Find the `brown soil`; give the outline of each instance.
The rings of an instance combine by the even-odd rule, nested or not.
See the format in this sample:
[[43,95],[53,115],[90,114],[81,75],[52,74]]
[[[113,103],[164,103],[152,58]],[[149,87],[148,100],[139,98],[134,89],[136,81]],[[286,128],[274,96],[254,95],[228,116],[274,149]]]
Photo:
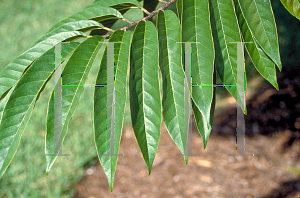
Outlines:
[[300,168],[300,109],[300,77],[299,72],[292,80],[282,77],[277,80],[282,83],[278,92],[268,84],[259,85],[255,87],[255,93],[249,88],[247,92],[247,109],[249,114],[245,116],[246,130],[246,154],[254,154],[254,156],[228,156],[228,154],[235,154],[236,114],[236,104],[232,102],[227,103],[226,108],[216,110],[213,129],[207,147],[204,151],[202,140],[194,123],[193,128],[193,153],[202,155],[190,157],[186,166],[182,156],[175,155],[181,153],[170,137],[164,125],[162,125],[161,136],[157,153],[150,177],[148,173],[147,168],[134,136],[133,129],[129,125],[124,129],[120,148],[120,152],[125,157],[119,157],[115,179],[113,192],[110,192],[105,175],[98,161],[95,166],[87,168],[86,173],[76,187],[75,198],[86,198],[119,197],[126,198],[139,197],[144,198],[151,197],[166,198],[170,197],[178,198],[183,197],[194,198],[199,197],[203,198],[207,197],[264,198],[278,198],[282,197],[293,198],[300,198],[300,176],[290,171],[289,166]]

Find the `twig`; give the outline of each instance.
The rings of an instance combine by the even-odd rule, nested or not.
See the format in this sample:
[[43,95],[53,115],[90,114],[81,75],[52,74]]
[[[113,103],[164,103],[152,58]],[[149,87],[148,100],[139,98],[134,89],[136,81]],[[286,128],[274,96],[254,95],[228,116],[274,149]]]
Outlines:
[[163,3],[165,4],[169,3],[163,0],[158,0],[158,1]]
[[[163,6],[156,10],[152,12],[147,16],[130,24],[130,25],[120,28],[119,30],[127,31],[128,30],[132,27],[136,25],[141,21],[146,21],[148,20],[157,14],[160,10],[163,11],[166,9],[175,2],[178,0],[171,0],[168,2]],[[105,35],[100,36],[102,37],[106,37],[104,38],[111,36],[112,33]]]

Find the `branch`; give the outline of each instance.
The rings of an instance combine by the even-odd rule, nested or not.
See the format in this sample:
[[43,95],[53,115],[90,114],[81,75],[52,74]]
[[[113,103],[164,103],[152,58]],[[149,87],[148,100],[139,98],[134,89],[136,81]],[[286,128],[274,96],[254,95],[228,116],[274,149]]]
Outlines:
[[[168,2],[163,6],[156,10],[152,12],[147,16],[130,24],[130,25],[120,28],[119,30],[127,31],[128,30],[139,23],[141,21],[146,21],[150,19],[157,14],[160,10],[163,11],[165,10],[171,5],[178,0],[171,0]],[[106,37],[104,38],[111,36],[112,33],[104,35],[100,36],[102,37]]]

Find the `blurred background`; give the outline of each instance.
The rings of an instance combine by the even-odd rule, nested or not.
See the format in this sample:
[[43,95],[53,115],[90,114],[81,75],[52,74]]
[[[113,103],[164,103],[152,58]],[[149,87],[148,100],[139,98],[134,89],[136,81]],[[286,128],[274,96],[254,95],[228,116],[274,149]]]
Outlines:
[[[300,35],[300,22],[288,13],[279,1],[271,0],[277,25],[281,57],[283,67],[282,72],[277,71],[278,82],[280,90],[276,91],[265,79],[258,74],[246,54],[246,68],[248,84],[247,97],[247,110],[249,114],[245,116],[246,130],[246,153],[256,155],[249,157],[229,157],[228,154],[235,154],[236,116],[236,104],[233,98],[222,88],[217,88],[217,102],[213,130],[205,150],[200,136],[193,124],[193,153],[202,155],[198,157],[190,157],[187,167],[182,158],[175,155],[181,153],[169,136],[163,124],[160,141],[152,172],[149,177],[147,170],[130,125],[130,113],[127,99],[125,122],[120,151],[125,157],[119,157],[115,179],[114,191],[110,193],[105,175],[98,161],[94,144],[93,129],[93,88],[85,88],[76,111],[69,125],[68,132],[63,147],[63,153],[72,154],[68,157],[58,157],[47,177],[45,173],[46,165],[45,154],[46,114],[48,101],[54,85],[53,79],[47,85],[36,105],[26,129],[23,133],[19,148],[9,167],[0,182],[0,197],[134,197],[261,197],[265,198],[282,197],[300,197],[300,72]],[[0,0],[0,71],[16,57],[28,49],[36,40],[42,36],[57,22],[91,4],[94,0],[79,1],[37,0],[19,1],[15,0],[7,1]],[[101,58],[97,58],[86,83],[94,84]],[[127,18],[132,21],[143,16],[142,12],[137,13],[131,10],[126,13]],[[118,22],[113,28],[121,27],[123,22]]]

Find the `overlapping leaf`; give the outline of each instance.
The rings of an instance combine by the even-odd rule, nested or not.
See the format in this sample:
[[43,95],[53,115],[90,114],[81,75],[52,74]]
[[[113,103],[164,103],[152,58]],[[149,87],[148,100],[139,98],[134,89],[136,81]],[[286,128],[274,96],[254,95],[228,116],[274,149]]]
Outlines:
[[64,19],[53,26],[47,33],[48,33],[61,26],[64,24],[81,20],[87,20],[91,19],[96,21],[99,22],[110,19],[119,19],[123,18],[122,14],[117,10],[113,8],[109,7],[104,7],[98,2],[95,3],[88,6],[82,10]]
[[35,60],[47,51],[58,43],[72,37],[83,36],[85,36],[85,34],[81,32],[77,31],[67,31],[69,32],[64,32],[51,36],[40,42],[35,45],[19,56],[10,63],[1,71],[0,76],[0,96],[3,96],[3,94],[6,94],[9,89],[15,84],[22,75],[26,68]]
[[[142,9],[142,7],[140,3],[138,1],[134,0],[113,0],[105,1],[101,0],[96,0],[94,3],[94,4],[105,7],[111,7],[119,11],[122,15],[127,12],[130,8],[137,7]],[[107,19],[109,20],[101,21],[101,22],[104,26],[110,28],[116,23],[117,19]],[[107,31],[106,30],[98,29],[97,30],[93,30],[91,33],[91,35],[103,35],[107,33]]]
[[300,1],[298,0],[281,0],[282,3],[287,10],[294,16],[300,20]]
[[177,0],[176,5],[177,11],[177,15],[179,19],[180,23],[182,20],[182,14],[183,0]]
[[261,48],[253,37],[245,21],[238,4],[236,4],[236,11],[238,18],[243,37],[245,42],[252,42],[250,43],[246,43],[245,45],[249,55],[253,63],[253,64],[259,73],[267,80],[278,90],[278,86],[276,77],[276,73],[275,64]]
[[70,58],[65,67],[62,73],[62,85],[74,85],[72,86],[63,86],[62,89],[62,130],[59,135],[59,139],[63,140],[60,142],[55,142],[54,137],[56,135],[54,129],[54,93],[53,91],[49,101],[47,119],[46,151],[47,157],[46,155],[47,167],[46,172],[49,173],[50,169],[54,162],[60,149],[63,141],[67,132],[68,124],[77,106],[81,94],[83,90],[82,84],[84,84],[90,69],[98,53],[101,46],[100,42],[104,40],[99,36],[94,36],[87,39],[80,44],[76,49]]
[[184,147],[185,143],[185,137],[184,108],[184,73],[182,65],[182,53],[181,44],[175,42],[181,41],[181,29],[180,24],[174,12],[168,10],[163,12],[159,11],[157,19],[157,24],[159,43],[159,61],[160,69],[162,74],[163,88],[163,96],[162,100],[163,112],[163,116],[165,125],[171,137],[176,144],[183,155],[187,164],[187,155],[184,155],[185,153]]
[[211,109],[213,98],[213,83],[214,61],[214,46],[211,27],[209,5],[208,0],[195,0],[191,1],[183,1],[182,4],[182,42],[202,42],[192,44],[192,85],[193,83],[192,92],[192,96],[195,106],[193,111],[200,111],[204,123],[203,128],[199,131],[203,140],[205,146],[206,145],[205,141],[209,135],[211,131],[212,127],[211,116]]
[[[111,36],[108,42],[124,42],[122,43],[114,43],[115,65],[115,117],[109,119],[115,119],[115,126],[114,136],[109,135],[109,128],[114,127],[109,125],[110,123],[107,119],[107,109],[109,105],[107,103],[107,87],[96,87],[94,95],[94,117],[95,139],[96,147],[100,162],[106,175],[111,191],[113,190],[113,185],[117,162],[118,159],[119,147],[122,134],[123,121],[125,112],[125,104],[127,93],[127,86],[128,70],[130,50],[131,34],[129,31],[125,32],[117,30]],[[105,50],[101,63],[96,83],[98,85],[102,85],[107,84],[107,50]],[[115,144],[108,146],[109,141]],[[111,150],[112,146],[115,149]]]
[[[0,176],[1,178],[10,163],[16,151],[20,141],[21,135],[27,124],[31,115],[33,109],[36,101],[45,85],[53,74],[54,68],[53,62],[54,58],[54,48],[52,48],[44,54],[34,62],[30,68],[25,72],[23,76],[16,85],[1,103],[0,107],[1,111],[4,107],[0,128]],[[68,54],[72,52],[77,45],[76,43],[72,43],[66,48],[62,54],[63,60]]]
[[158,73],[158,41],[156,29],[152,22],[146,21],[148,22],[140,21],[135,28],[132,41],[131,59],[130,78],[129,82],[130,90],[130,101],[132,124],[137,141],[148,168],[149,173],[150,175],[152,166],[156,154],[160,136],[161,122],[161,104]]
[[241,11],[248,26],[250,31],[257,42],[265,52],[274,62],[278,67],[280,71],[282,68],[279,51],[278,36],[274,17],[271,5],[270,0],[238,0],[241,10]]
[[93,28],[103,28],[105,27],[101,24],[95,21],[89,20],[78,20],[80,21],[76,21],[65,23],[49,32],[37,41],[34,45],[42,41],[47,41],[47,38],[51,36],[59,33],[71,31],[78,30],[81,32],[87,31]]
[[226,88],[236,100],[244,112],[246,114],[246,105],[244,101],[244,94],[237,94],[237,86],[244,87],[248,87],[243,84],[237,84],[237,43],[229,43],[232,42],[241,42],[240,32],[232,0],[210,0],[211,20],[211,25],[213,34],[214,42],[216,57],[216,65],[217,71],[222,81]]
[[137,7],[141,8],[142,7],[140,3],[138,1],[134,0],[111,0],[107,1],[99,0],[95,0],[93,4],[98,5],[104,7],[112,7],[118,10],[119,11],[126,9],[128,9],[132,7]]

